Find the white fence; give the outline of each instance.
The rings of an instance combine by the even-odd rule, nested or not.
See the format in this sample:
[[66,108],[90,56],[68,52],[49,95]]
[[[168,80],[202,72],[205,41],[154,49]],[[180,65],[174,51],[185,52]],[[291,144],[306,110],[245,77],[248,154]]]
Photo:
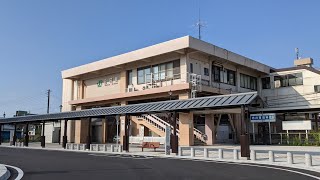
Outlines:
[[160,144],[165,144],[165,137],[156,137],[146,136],[142,137],[134,136],[130,136],[129,139],[129,143],[132,144],[142,144],[144,142],[160,142]]
[[[250,155],[250,161],[262,162],[266,161],[270,163],[279,162],[285,163],[289,165],[296,164],[304,164],[304,166],[309,167],[313,166],[314,165],[312,161],[312,155],[309,153],[288,152],[270,151],[254,150],[251,150]],[[180,157],[199,158],[205,158],[221,160],[240,160],[239,155],[240,151],[236,149],[209,148],[191,147],[179,147],[179,151],[178,154]],[[227,152],[228,156],[225,156]]]

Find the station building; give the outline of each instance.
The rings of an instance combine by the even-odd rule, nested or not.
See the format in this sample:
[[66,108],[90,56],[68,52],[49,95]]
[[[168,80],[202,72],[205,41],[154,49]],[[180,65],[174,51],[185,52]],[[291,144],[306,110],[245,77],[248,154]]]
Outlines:
[[[77,67],[62,71],[63,85],[63,111],[76,111],[95,108],[128,105],[133,104],[199,97],[251,92],[256,91],[265,103],[265,109],[256,109],[256,112],[268,111],[277,113],[280,118],[279,122],[272,123],[272,133],[281,132],[281,117],[287,117],[288,121],[292,117],[288,112],[294,111],[298,107],[302,112],[303,119],[316,119],[320,105],[320,80],[320,72],[312,67],[312,59],[303,59],[296,61],[296,67],[284,69],[276,69],[251,59],[214,45],[189,36],[183,37],[133,51]],[[232,109],[222,109],[196,113],[178,113],[179,145],[192,145],[203,144],[210,145],[220,142],[238,142],[240,134],[240,119],[238,110]],[[130,131],[131,141],[136,141],[136,138],[161,137],[165,135],[163,127],[170,124],[167,114],[146,114],[130,117]],[[90,131],[93,142],[98,143],[113,142],[118,128],[122,138],[122,124],[117,122],[116,117],[107,117],[105,118],[94,118],[90,126],[92,126]],[[86,143],[89,122],[85,119],[76,121],[68,121],[67,132],[69,141],[73,143]],[[264,131],[264,125],[250,124],[250,126],[256,126],[257,132]],[[313,128],[317,130],[318,124],[313,120]]]

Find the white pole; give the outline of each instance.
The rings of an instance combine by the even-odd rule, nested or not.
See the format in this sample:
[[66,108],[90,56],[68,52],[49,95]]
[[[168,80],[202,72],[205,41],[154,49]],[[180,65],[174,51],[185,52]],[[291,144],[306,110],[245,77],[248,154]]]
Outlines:
[[254,123],[252,121],[253,134],[253,141],[255,144],[255,130]]
[[306,130],[306,139],[308,142],[308,130]]
[[119,124],[120,116],[118,116],[120,115],[116,116],[116,126],[117,124],[116,133],[116,146],[119,147]]
[[269,140],[270,144],[272,144],[271,133],[271,123],[270,122],[268,123],[269,127]]

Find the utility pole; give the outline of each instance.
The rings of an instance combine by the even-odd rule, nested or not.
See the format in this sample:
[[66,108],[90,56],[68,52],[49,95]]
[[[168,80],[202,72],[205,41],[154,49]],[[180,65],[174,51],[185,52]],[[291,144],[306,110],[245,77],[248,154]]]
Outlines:
[[51,89],[47,90],[47,99],[48,97],[47,106],[47,114],[49,114],[50,110],[50,96],[51,90],[49,90]]
[[[59,121],[60,123],[59,136],[59,140],[58,141],[60,146],[61,142],[61,120]],[[62,111],[63,106],[61,105],[59,106],[60,110],[60,114]]]

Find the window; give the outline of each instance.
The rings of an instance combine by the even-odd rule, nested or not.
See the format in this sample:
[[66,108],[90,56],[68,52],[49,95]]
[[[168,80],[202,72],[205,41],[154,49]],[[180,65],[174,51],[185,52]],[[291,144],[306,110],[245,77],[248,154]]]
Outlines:
[[263,89],[270,89],[271,88],[270,81],[270,77],[264,77],[266,78],[261,78],[262,86]]
[[315,85],[314,87],[314,91],[317,93],[320,93],[320,85]]
[[151,81],[151,71],[150,67],[146,67],[142,68],[138,68],[137,75],[138,73],[138,84],[140,84],[147,83]]
[[212,77],[213,75],[212,80],[215,82],[220,82],[220,74],[221,68],[217,66],[213,66],[212,71]]
[[234,85],[235,85],[235,72],[230,70],[227,70],[227,84]]
[[193,65],[194,64],[190,63],[190,73],[193,73]]
[[130,71],[127,71],[127,80],[128,84],[126,85],[132,85],[133,84],[132,79],[133,79],[132,70],[128,70]]
[[153,66],[152,69],[153,77],[154,81],[158,81],[159,79],[159,66],[157,65],[155,66]]
[[177,60],[173,61],[173,69],[174,79],[180,79],[180,60]]
[[274,81],[280,81],[280,86],[283,87],[294,86],[299,85],[303,85],[303,78],[302,73],[296,73],[292,74],[288,74],[286,75],[276,76],[274,77]]
[[166,75],[168,79],[172,79],[173,77],[173,62],[169,62],[171,63],[167,63],[166,66]]
[[247,75],[243,74],[240,74],[240,87],[253,90],[257,90],[257,78]]
[[164,64],[159,65],[160,67],[160,80],[164,80],[166,76],[166,65]]
[[205,76],[209,76],[209,69],[208,68],[204,68],[204,74]]
[[180,78],[180,60],[174,60],[176,61],[171,61],[166,63],[154,65],[152,67],[148,66],[149,67],[138,68],[137,73],[138,80],[138,84],[150,83],[152,79],[154,81],[165,80],[175,78],[175,79]]
[[223,69],[222,67],[214,66],[213,64],[212,69],[212,80],[215,82],[219,82],[231,85],[235,85],[236,83],[235,71],[234,71],[227,69]]

